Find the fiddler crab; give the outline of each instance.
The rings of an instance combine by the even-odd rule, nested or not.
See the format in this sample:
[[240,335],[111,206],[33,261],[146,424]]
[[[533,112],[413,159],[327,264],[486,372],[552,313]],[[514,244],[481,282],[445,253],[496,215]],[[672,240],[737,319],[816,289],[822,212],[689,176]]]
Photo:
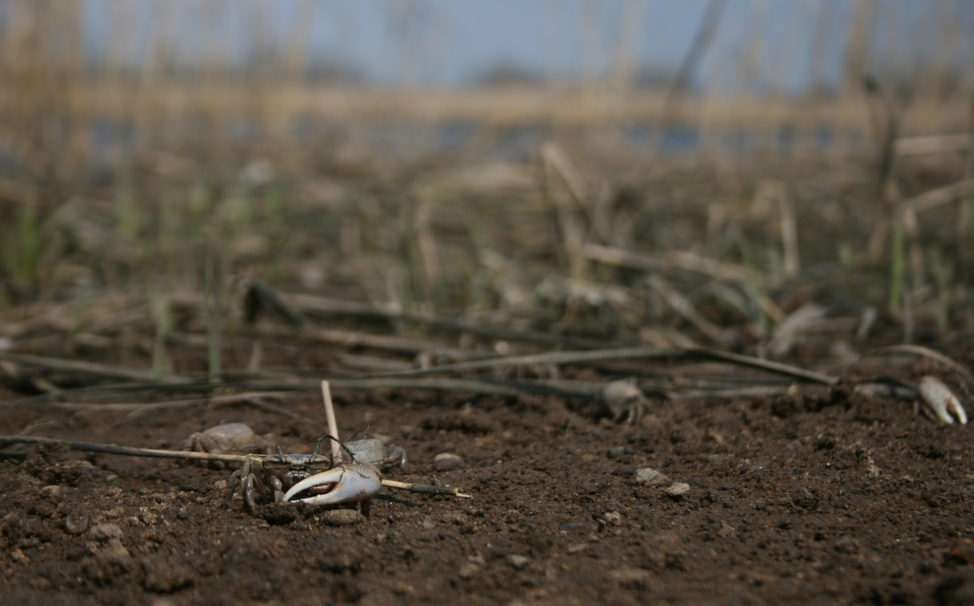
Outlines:
[[[267,438],[259,436],[248,425],[241,423],[227,423],[212,427],[202,432],[195,432],[182,442],[179,449],[185,451],[202,452],[216,454],[248,454],[263,453],[270,454]],[[224,469],[224,464],[218,461],[210,461],[209,466],[215,469]]]
[[633,380],[617,380],[606,385],[601,394],[600,398],[612,420],[618,423],[624,422],[629,425],[638,423],[647,410],[647,402],[645,396]]
[[[313,505],[334,505],[348,503],[364,502],[378,493],[382,486],[380,469],[400,467],[405,463],[405,454],[402,449],[374,438],[342,443],[328,434],[318,440],[311,455],[295,454],[284,455],[279,446],[275,455],[248,455],[241,469],[233,472],[226,497],[228,501],[239,488],[249,512],[256,515],[256,494],[273,495],[274,502],[298,502]],[[327,439],[338,442],[341,448],[340,454],[334,462],[331,456],[320,453],[321,443]]]

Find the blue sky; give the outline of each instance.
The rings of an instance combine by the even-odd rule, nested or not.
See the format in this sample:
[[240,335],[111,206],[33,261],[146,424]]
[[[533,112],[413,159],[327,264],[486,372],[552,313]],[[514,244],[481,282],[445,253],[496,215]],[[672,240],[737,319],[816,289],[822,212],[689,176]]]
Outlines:
[[[215,24],[219,38],[239,38],[241,32],[247,32],[256,14],[275,40],[285,40],[305,18],[309,18],[315,53],[353,64],[373,78],[389,83],[417,77],[424,84],[458,85],[468,81],[471,76],[497,64],[516,65],[539,74],[575,75],[582,66],[583,55],[600,70],[615,56],[625,0],[417,0],[333,0],[313,3],[302,0],[277,0],[269,5],[245,1],[221,6],[227,17]],[[669,0],[665,2],[639,2],[642,28],[635,28],[630,51],[638,63],[677,63],[689,44],[708,0]],[[111,11],[119,0],[90,0],[93,23]],[[584,50],[580,21],[584,15],[595,24],[593,39]],[[200,11],[198,0],[169,0],[188,14]],[[184,42],[183,47],[188,56],[200,52],[197,44]],[[204,38],[203,32],[183,31],[187,38]],[[198,19],[192,26],[214,33],[212,26],[204,28]],[[141,0],[149,12],[153,12],[153,0]],[[244,42],[228,43],[239,52]],[[220,0],[210,0],[219,8]]]
[[[155,39],[183,66],[200,64],[203,56],[215,56],[219,62],[249,66],[268,49],[284,54],[298,40],[314,61],[330,60],[354,68],[379,85],[459,87],[494,65],[513,65],[553,80],[576,81],[581,77],[610,77],[622,49],[633,69],[650,65],[674,70],[690,46],[710,0],[82,0],[88,62],[99,66],[107,56],[130,66],[144,63]],[[717,36],[698,74],[711,90],[801,90],[809,81],[809,74],[834,85],[840,76],[849,25],[857,0],[728,0]],[[874,71],[882,72],[882,61],[911,76],[922,77],[932,57],[950,44],[957,61],[965,65],[974,53],[974,5],[968,0],[881,0],[876,6],[870,49]]]
[[[390,84],[411,75],[426,84],[459,85],[469,80],[470,76],[500,63],[517,65],[538,74],[577,75],[584,55],[593,69],[602,69],[617,55],[617,42],[625,0],[102,0],[84,0],[85,33],[91,61],[96,64],[110,53],[136,63],[146,55],[152,31],[164,38],[179,38],[167,44],[186,62],[193,63],[209,50],[221,57],[242,60],[254,46],[253,32],[258,23],[271,44],[283,44],[301,26],[307,24],[314,54],[354,65],[371,77]],[[687,48],[708,0],[668,0],[663,2],[639,1],[642,27],[635,28],[630,51],[637,63],[676,63]],[[579,21],[595,23],[593,41],[584,43]],[[411,16],[413,20],[405,29],[396,26]]]
[[[581,67],[583,52],[601,69],[615,56],[624,0],[431,0],[416,2],[338,0],[323,4],[317,22],[323,45],[332,40],[332,51],[346,56],[373,76],[385,81],[394,81],[405,70],[417,70],[426,83],[462,84],[473,75],[499,64],[513,64],[541,74],[575,75]],[[642,2],[642,31],[636,31],[631,50],[638,63],[655,62],[669,65],[678,62],[692,38],[708,0],[669,0],[665,2]],[[396,15],[406,13],[410,5],[414,10],[414,40],[405,44],[424,65],[403,67],[412,58],[402,56],[395,26]],[[582,48],[580,22],[583,15],[595,17],[595,38],[586,52]],[[297,4],[292,0],[282,3],[292,10]]]

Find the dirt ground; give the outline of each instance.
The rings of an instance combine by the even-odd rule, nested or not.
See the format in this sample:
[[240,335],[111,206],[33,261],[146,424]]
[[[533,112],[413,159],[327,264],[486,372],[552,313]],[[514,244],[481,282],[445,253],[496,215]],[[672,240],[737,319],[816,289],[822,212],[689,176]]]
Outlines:
[[[974,604],[974,528],[972,524],[972,432],[966,427],[937,425],[915,414],[908,404],[804,386],[793,395],[773,398],[651,403],[649,413],[634,427],[592,417],[586,404],[552,397],[507,398],[394,390],[336,393],[338,422],[346,437],[360,430],[387,435],[408,452],[408,464],[390,479],[459,486],[472,499],[396,494],[403,502],[373,500],[369,517],[349,527],[327,525],[319,507],[261,505],[258,518],[247,513],[240,498],[223,500],[229,471],[182,465],[172,461],[67,452],[49,448],[19,449],[28,455],[0,460],[2,604],[421,604],[710,603],[729,604]],[[225,422],[242,422],[273,438],[287,452],[306,453],[325,429],[320,396],[308,392],[280,404],[322,424],[314,427],[244,404],[151,412],[132,418],[118,412],[75,414],[43,406],[0,407],[0,431],[143,447],[174,448],[190,433]],[[432,462],[437,453],[456,453],[464,463],[453,470],[433,471]],[[657,486],[636,483],[637,469],[653,468],[670,478]],[[915,380],[922,368],[908,366],[895,372]],[[574,369],[592,379],[596,371]]]

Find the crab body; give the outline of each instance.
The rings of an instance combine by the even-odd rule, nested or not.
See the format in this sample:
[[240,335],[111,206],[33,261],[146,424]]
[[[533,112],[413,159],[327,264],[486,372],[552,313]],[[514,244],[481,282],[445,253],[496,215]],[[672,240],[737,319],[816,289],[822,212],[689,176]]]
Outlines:
[[263,450],[266,446],[265,440],[255,433],[248,425],[241,423],[228,423],[212,427],[202,432],[194,433],[184,440],[180,448],[181,450],[212,453],[217,454],[249,454]]

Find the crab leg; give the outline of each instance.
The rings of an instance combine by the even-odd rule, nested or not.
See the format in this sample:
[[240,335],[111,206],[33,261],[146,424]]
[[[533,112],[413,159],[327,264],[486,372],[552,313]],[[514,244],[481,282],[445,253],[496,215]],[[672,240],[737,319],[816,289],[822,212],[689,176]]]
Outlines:
[[[382,486],[380,473],[374,466],[356,461],[350,461],[327,471],[310,476],[292,486],[284,496],[284,501],[301,502],[311,504],[334,504],[366,500],[378,493]],[[305,491],[310,492],[313,496],[293,500],[291,498]]]

